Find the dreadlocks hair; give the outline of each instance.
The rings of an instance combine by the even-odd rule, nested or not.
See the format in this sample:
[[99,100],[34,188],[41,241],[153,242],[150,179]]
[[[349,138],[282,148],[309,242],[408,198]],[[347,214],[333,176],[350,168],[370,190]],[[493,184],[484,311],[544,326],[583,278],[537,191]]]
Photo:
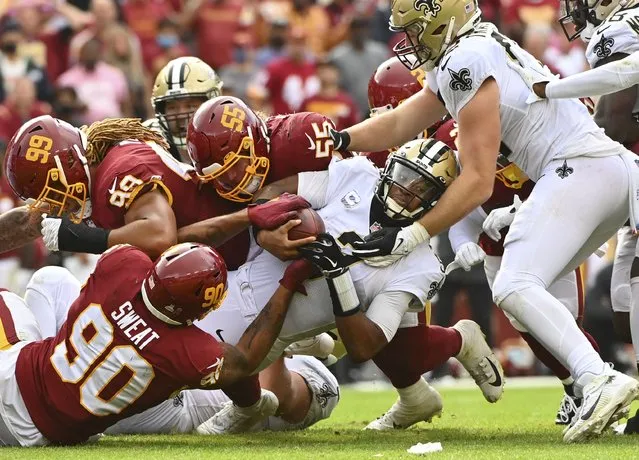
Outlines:
[[159,134],[152,130],[143,126],[140,119],[132,118],[111,118],[92,123],[90,126],[84,126],[80,129],[86,134],[88,143],[86,151],[86,158],[89,165],[99,164],[103,160],[107,153],[112,147],[121,142],[127,140],[149,141],[156,143],[165,149],[170,149],[164,138]]

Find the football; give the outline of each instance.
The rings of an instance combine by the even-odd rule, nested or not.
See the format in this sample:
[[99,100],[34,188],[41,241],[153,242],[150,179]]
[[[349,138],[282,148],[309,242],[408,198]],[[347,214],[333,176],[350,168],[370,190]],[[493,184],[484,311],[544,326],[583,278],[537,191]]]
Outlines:
[[289,230],[288,234],[289,240],[297,240],[311,236],[315,236],[325,231],[325,226],[323,220],[316,211],[310,208],[306,208],[298,211],[298,218],[303,222]]

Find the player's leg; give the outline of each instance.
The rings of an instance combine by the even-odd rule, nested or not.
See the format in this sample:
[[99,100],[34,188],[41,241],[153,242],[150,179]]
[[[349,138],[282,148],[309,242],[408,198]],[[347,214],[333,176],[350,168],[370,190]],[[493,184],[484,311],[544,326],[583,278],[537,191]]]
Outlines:
[[632,343],[630,317],[632,293],[630,284],[631,280],[631,269],[635,255],[637,244],[637,239],[632,233],[630,227],[625,226],[617,232],[617,243],[613,265],[613,269],[611,283],[611,301],[613,312],[613,323],[618,340],[627,343]]
[[8,291],[1,291],[0,296],[0,446],[32,446],[48,444],[46,439],[36,428],[23,401],[15,376],[16,364],[20,350],[28,343],[42,338],[36,319],[27,307],[22,298]]
[[[291,375],[298,392],[306,392],[307,406],[305,411],[297,422],[290,422],[279,416],[270,416],[253,427],[251,431],[271,430],[276,431],[303,429],[321,420],[329,417],[339,400],[339,387],[337,381],[330,371],[315,358],[303,356],[296,356],[290,359],[285,359],[284,363]],[[222,391],[187,390],[182,392],[182,403],[189,418],[182,419],[176,432],[190,432],[232,403]]]
[[[606,366],[578,327],[573,317],[561,302],[545,290],[562,273],[573,270],[590,254],[611,237],[628,217],[628,176],[622,158],[614,156],[602,158],[576,158],[566,162],[572,173],[568,176],[556,173],[555,169],[562,169],[562,161],[551,162],[536,185],[531,195],[518,212],[506,238],[504,258],[493,288],[495,300],[501,308],[516,318],[518,322],[565,366],[570,370],[576,382],[576,395],[593,396],[596,390],[602,396],[585,405],[588,417],[570,428],[565,437],[565,441],[573,441],[601,432],[613,416],[628,405],[639,392],[639,384]],[[610,188],[611,181],[619,186]]]
[[46,266],[36,271],[27,285],[24,299],[38,322],[44,338],[55,336],[66,319],[69,308],[78,296],[81,289],[80,282],[65,268],[54,266]]

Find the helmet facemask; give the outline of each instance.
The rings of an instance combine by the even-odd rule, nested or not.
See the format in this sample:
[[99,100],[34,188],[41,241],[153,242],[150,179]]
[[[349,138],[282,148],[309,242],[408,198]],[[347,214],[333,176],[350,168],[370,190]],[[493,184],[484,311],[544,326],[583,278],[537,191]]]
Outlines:
[[231,201],[240,202],[249,202],[253,196],[263,185],[269,170],[270,164],[269,158],[258,156],[255,151],[255,143],[252,131],[249,126],[248,130],[249,136],[243,138],[238,151],[229,153],[225,156],[223,164],[215,163],[207,167],[202,168],[202,174],[197,174],[203,182],[212,182],[218,193],[221,197]]
[[399,220],[404,219],[417,219],[434,206],[446,189],[445,185],[433,177],[423,168],[411,161],[398,155],[393,155],[389,159],[376,190],[376,196],[381,202],[385,212],[390,218]]
[[[182,149],[186,148],[187,142],[187,131],[189,123],[199,106],[204,102],[210,98],[208,94],[188,94],[182,96],[166,97],[156,103],[156,116],[160,125],[166,137],[170,138],[175,146]],[[189,110],[176,112],[176,113],[167,114],[167,103],[178,100],[192,100],[196,103]],[[210,97],[220,95],[216,93]]]
[[594,31],[603,21],[614,14],[620,9],[629,5],[633,0],[596,0],[592,1],[586,0],[561,0],[560,5],[560,15],[559,22],[568,40],[571,41],[583,35],[584,41],[589,41]]

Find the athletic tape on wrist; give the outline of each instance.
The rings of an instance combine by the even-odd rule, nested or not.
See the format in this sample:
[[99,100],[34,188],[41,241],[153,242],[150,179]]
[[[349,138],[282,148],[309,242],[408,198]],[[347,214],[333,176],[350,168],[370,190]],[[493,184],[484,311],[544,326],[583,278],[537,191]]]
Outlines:
[[334,278],[328,278],[327,281],[333,305],[333,311],[336,316],[349,316],[360,311],[360,303],[349,271],[346,272]]

